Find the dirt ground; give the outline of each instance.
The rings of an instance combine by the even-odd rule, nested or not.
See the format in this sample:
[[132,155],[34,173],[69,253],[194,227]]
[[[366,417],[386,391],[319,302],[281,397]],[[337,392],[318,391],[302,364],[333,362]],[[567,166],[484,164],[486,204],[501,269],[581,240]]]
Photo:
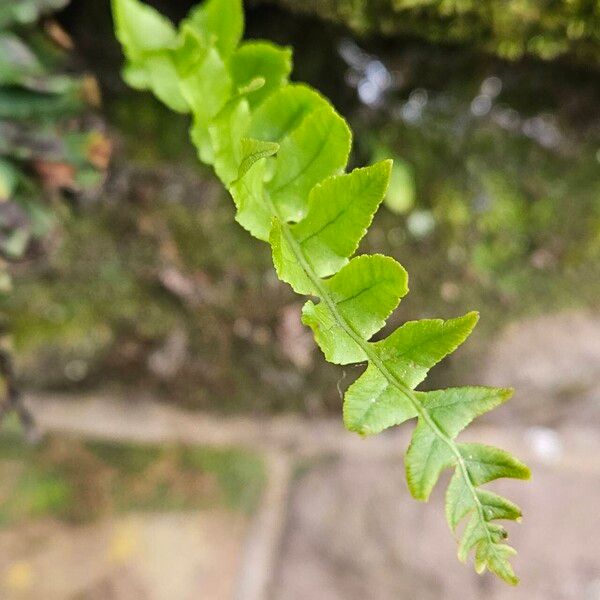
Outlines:
[[51,600],[79,599],[84,600],[159,600],[208,598],[218,600],[231,598],[247,523],[240,515],[219,510],[208,510],[190,514],[134,514],[86,526],[76,526],[50,521],[41,521],[0,533],[0,565],[2,598],[8,600],[25,598]]
[[[481,577],[456,561],[456,545],[444,521],[442,486],[428,505],[414,502],[407,493],[401,461],[395,458],[364,460],[357,458],[341,458],[313,468],[295,483],[273,598],[291,600],[317,599],[322,600],[393,600],[402,599],[437,600],[597,600],[600,596],[600,514],[597,507],[600,488],[600,465],[593,472],[546,464],[527,456],[535,476],[529,483],[518,482],[495,486],[523,508],[523,523],[509,527],[511,542],[520,550],[514,566],[522,579],[519,588],[511,588],[489,575]],[[599,453],[600,443],[589,444],[589,452]]]
[[255,419],[247,416],[225,417],[186,412],[178,408],[145,400],[121,402],[112,397],[79,398],[75,404],[57,396],[30,399],[42,429],[84,437],[159,443],[170,441],[194,445],[249,448],[267,457],[268,484],[261,505],[252,518],[215,508],[186,514],[166,513],[134,514],[84,526],[44,521],[0,532],[0,597],[10,600],[66,599],[149,600],[200,598],[222,600],[600,600],[600,345],[600,321],[588,313],[567,313],[524,321],[504,332],[483,358],[481,379],[490,384],[517,382],[516,399],[465,433],[465,438],[504,447],[529,464],[533,474],[531,482],[499,482],[492,487],[518,503],[524,511],[523,523],[508,525],[511,542],[519,550],[514,566],[522,581],[518,588],[510,588],[489,575],[479,576],[456,560],[456,544],[444,521],[442,484],[428,505],[412,501],[405,486],[402,458],[411,428],[402,427],[365,441],[344,431],[339,419],[311,419],[292,415]]

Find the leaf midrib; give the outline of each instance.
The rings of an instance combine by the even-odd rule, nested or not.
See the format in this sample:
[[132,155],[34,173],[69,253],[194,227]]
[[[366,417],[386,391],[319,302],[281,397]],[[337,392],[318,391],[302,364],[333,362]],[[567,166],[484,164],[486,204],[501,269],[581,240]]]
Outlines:
[[[356,299],[365,294],[375,289],[380,289],[382,285],[383,287],[394,283],[396,281],[389,277],[381,278],[374,282],[362,288],[358,291],[352,295],[343,298],[339,300],[333,300],[338,306]],[[398,305],[400,299],[398,299],[393,308]]]
[[[331,137],[333,126],[332,124],[327,124],[327,131],[323,142],[315,153],[311,156],[309,161],[305,163],[300,171],[290,179],[281,184],[276,188],[270,190],[271,194],[275,195],[280,193],[285,188],[293,184],[298,179],[303,176],[322,154],[324,152],[324,148]],[[282,225],[287,225],[286,221],[282,220]]]
[[313,270],[310,263],[304,255],[301,245],[297,242],[292,233],[289,224],[285,221],[267,193],[265,197],[274,215],[279,219],[283,233],[298,261],[308,278],[314,286],[320,297],[328,306],[334,318],[340,326],[364,352],[368,359],[400,393],[406,397],[417,413],[438,438],[448,447],[456,459],[456,467],[459,471],[473,499],[480,523],[484,526],[488,543],[493,546],[493,541],[487,527],[482,505],[477,495],[476,490],[457,444],[441,430],[427,410],[419,403],[412,390],[391,372],[373,349],[371,344],[363,339],[346,320],[338,310],[336,305],[322,281]]

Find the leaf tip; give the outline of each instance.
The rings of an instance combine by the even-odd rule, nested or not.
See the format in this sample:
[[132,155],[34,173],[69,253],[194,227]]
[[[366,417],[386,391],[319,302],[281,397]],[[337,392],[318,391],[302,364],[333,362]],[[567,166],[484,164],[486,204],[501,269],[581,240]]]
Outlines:
[[529,467],[525,464],[516,458],[512,457],[512,472],[510,477],[514,479],[525,480],[531,480],[531,471]]
[[387,172],[388,176],[391,172],[393,167],[393,159],[389,158],[387,159],[381,160],[379,164],[381,164],[383,169]]
[[469,312],[464,316],[464,319],[469,321],[473,323],[473,327],[478,323],[480,316],[479,312],[474,310]]

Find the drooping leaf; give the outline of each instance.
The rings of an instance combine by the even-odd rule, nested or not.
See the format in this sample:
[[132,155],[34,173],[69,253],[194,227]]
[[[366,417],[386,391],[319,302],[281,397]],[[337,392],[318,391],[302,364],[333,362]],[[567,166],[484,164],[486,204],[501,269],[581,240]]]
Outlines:
[[268,242],[273,218],[271,208],[264,200],[264,183],[267,164],[265,156],[251,165],[231,186],[230,191],[237,208],[236,221],[257,238]]
[[[186,113],[190,111],[189,106],[183,94],[172,53],[167,50],[151,53],[144,61],[145,69],[145,81],[147,86],[156,96],[170,108],[175,111],[181,113]],[[142,79],[135,79],[135,83],[141,85]],[[132,72],[126,71],[126,75],[132,77]],[[141,74],[137,71],[136,76],[141,78]]]
[[272,227],[269,238],[269,242],[271,246],[274,265],[279,279],[291,285],[294,290],[298,293],[306,295],[317,295],[318,291],[315,285],[315,281],[307,271],[306,266],[300,262],[296,249],[297,245],[289,234],[283,222],[279,218],[274,217],[272,223]]
[[[495,519],[519,520],[521,512],[512,502],[479,487],[499,477],[528,478],[528,469],[504,451],[482,445],[457,443],[454,437],[476,417],[504,402],[511,395],[508,389],[467,387],[427,392],[414,392],[432,367],[458,347],[468,336],[479,318],[475,312],[451,320],[425,319],[405,323],[381,341],[371,341],[407,291],[407,274],[394,259],[378,255],[352,257],[386,191],[390,176],[390,161],[345,173],[351,142],[350,130],[328,101],[307,86],[287,83],[292,61],[289,51],[264,42],[240,43],[243,24],[241,0],[208,0],[183,21],[175,42],[173,31],[150,11],[142,17],[160,31],[159,42],[149,49],[138,38],[140,31],[130,32],[117,22],[129,62],[131,82],[138,87],[151,87],[158,96],[176,83],[193,116],[192,138],[203,162],[210,163],[233,197],[237,209],[236,220],[256,238],[269,242],[277,275],[298,293],[314,297],[304,305],[302,321],[310,327],[327,360],[340,364],[367,362],[366,370],[346,391],[343,410],[345,427],[365,436],[417,417],[418,421],[405,459],[408,487],[415,498],[427,500],[444,468],[455,468],[446,496],[446,514],[451,529],[469,517],[457,552],[462,560],[474,549],[476,571],[488,569],[512,584],[517,580],[508,561],[514,551],[503,543],[507,531]],[[165,49],[173,59],[177,82],[169,70],[152,65],[153,55]],[[115,0],[115,11],[138,9],[139,0]],[[135,24],[121,15],[120,19],[135,28]]]
[[456,458],[452,451],[452,447],[448,445],[424,419],[419,418],[417,426],[414,430],[410,445],[405,456],[406,476],[409,489],[414,498],[420,500],[427,500],[443,470],[455,464]]

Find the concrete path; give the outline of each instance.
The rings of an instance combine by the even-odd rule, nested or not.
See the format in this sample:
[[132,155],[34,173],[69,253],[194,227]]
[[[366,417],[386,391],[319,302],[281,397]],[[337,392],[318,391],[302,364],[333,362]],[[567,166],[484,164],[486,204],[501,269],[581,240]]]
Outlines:
[[[495,488],[520,504],[524,511],[524,523],[508,525],[512,540],[520,552],[515,564],[523,580],[519,589],[508,588],[489,576],[480,577],[456,561],[454,541],[444,522],[442,485],[427,506],[410,499],[404,480],[402,458],[411,428],[400,428],[364,441],[344,430],[339,419],[313,420],[291,416],[256,419],[243,417],[225,418],[188,412],[144,399],[120,400],[96,395],[72,401],[57,395],[28,399],[41,429],[89,438],[152,442],[182,442],[191,444],[246,447],[264,454],[270,479],[261,506],[248,526],[234,521],[213,531],[210,557],[191,540],[204,534],[183,523],[172,528],[184,537],[179,547],[176,532],[171,535],[172,548],[181,558],[179,582],[185,581],[209,600],[392,600],[405,599],[484,600],[600,600],[600,437],[595,427],[533,428],[516,429],[505,426],[471,427],[466,438],[504,447],[529,463],[535,476],[531,482],[503,482]],[[158,583],[149,586],[149,578],[135,590],[125,587],[137,579],[121,575],[121,583],[88,598],[154,600],[188,598],[183,591],[164,596]],[[212,581],[212,589],[185,575],[205,572],[204,581]],[[162,573],[177,573],[177,565],[165,562]],[[235,559],[222,559],[225,548]]]

